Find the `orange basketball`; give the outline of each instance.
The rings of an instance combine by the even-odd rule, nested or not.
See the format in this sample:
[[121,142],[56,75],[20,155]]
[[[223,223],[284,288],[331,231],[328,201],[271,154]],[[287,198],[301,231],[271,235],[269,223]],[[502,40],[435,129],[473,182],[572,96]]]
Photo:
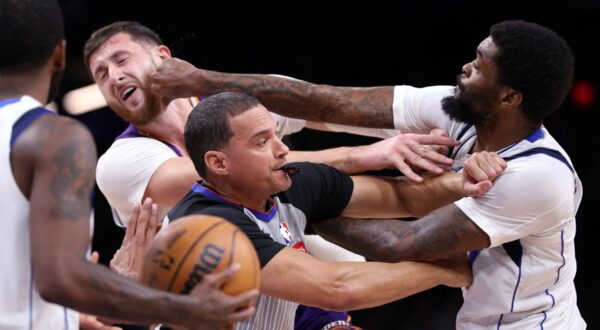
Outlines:
[[176,220],[156,236],[145,256],[144,265],[141,279],[143,283],[151,287],[176,293],[189,293],[202,279],[205,274],[221,271],[235,263],[240,264],[241,268],[232,279],[226,282],[222,288],[225,293],[235,295],[259,287],[260,275],[260,266],[254,246],[245,234],[236,226],[224,219],[219,217],[203,215],[190,215]]

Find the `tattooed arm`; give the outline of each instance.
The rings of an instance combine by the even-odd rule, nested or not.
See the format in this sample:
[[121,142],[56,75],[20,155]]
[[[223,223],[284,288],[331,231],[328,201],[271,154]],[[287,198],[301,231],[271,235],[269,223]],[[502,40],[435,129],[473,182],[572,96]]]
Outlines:
[[393,86],[364,88],[338,87],[323,85],[318,85],[303,81],[279,76],[252,74],[229,74],[199,69],[187,62],[172,57],[163,61],[152,76],[151,88],[154,93],[170,99],[198,95],[207,96],[226,91],[231,91],[247,93],[257,98],[270,110],[289,117],[304,119],[317,122],[325,122],[366,127],[393,128],[393,116],[392,112],[393,92]]
[[93,177],[96,160],[96,151],[90,135],[82,126],[70,119],[57,116],[43,116],[30,125],[17,140],[11,152],[11,165],[20,189],[30,202],[30,233],[32,262],[35,269],[35,285],[44,299],[87,313],[127,321],[147,324],[161,322],[187,326],[202,324],[209,328],[216,328],[250,316],[253,308],[248,308],[240,312],[234,312],[239,306],[247,306],[257,292],[252,292],[235,297],[226,296],[217,288],[218,282],[231,275],[231,271],[222,275],[213,275],[196,287],[190,296],[176,295],[151,289],[111,272],[108,268],[88,262],[85,255],[90,242],[89,232],[90,198],[94,182]]
[[423,261],[428,261],[446,258],[458,253],[485,248],[490,245],[490,238],[453,203],[435,211],[417,221],[393,220],[359,220],[342,217],[326,220],[314,226],[317,233],[332,242],[372,260],[391,262],[396,262],[404,260]]

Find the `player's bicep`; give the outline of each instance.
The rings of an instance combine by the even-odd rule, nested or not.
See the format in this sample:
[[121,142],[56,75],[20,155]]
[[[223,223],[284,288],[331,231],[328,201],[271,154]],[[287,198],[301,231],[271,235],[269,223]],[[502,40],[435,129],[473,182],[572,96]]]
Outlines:
[[[91,194],[94,184],[94,173],[96,162],[96,154],[95,145],[88,131],[79,124],[69,119],[52,116],[38,120],[27,131],[28,136],[21,142],[36,150],[33,170],[32,187],[30,197],[30,235],[34,263],[53,263],[58,253],[79,253],[83,256],[89,244],[89,220],[91,207]],[[59,239],[67,234],[69,239]]]
[[151,197],[158,205],[170,207],[174,205],[182,199],[190,190],[192,186],[200,177],[195,168],[190,158],[186,157],[176,157],[168,160],[158,167],[156,171],[152,174],[145,191],[144,197]]
[[489,247],[490,243],[490,239],[488,235],[469,218],[462,210],[452,203],[433,212],[414,222],[414,234],[413,253],[417,256],[416,260],[434,260],[451,256],[458,253],[481,249]]

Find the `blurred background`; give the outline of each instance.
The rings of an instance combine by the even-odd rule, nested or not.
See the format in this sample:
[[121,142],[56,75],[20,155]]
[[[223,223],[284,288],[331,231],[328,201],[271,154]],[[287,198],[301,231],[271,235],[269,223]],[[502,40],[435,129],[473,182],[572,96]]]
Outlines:
[[[600,274],[593,262],[600,260],[600,251],[595,243],[597,202],[600,196],[600,177],[595,171],[600,168],[600,137],[595,134],[595,114],[600,110],[597,96],[600,79],[598,36],[600,32],[600,2],[574,0],[561,2],[533,1],[476,2],[462,1],[423,1],[387,3],[376,1],[357,3],[297,1],[270,5],[248,2],[240,4],[228,1],[99,1],[59,0],[65,16],[68,45],[68,64],[58,103],[59,112],[73,116],[85,124],[95,137],[99,154],[103,153],[126,125],[106,107],[75,115],[67,113],[63,101],[66,93],[93,83],[81,57],[83,43],[95,29],[118,20],[136,20],[155,30],[174,54],[200,67],[227,72],[262,73],[278,73],[317,83],[351,86],[371,86],[405,84],[423,86],[453,83],[463,64],[473,59],[478,43],[488,36],[489,27],[496,22],[507,19],[524,19],[550,27],[569,42],[576,57],[576,74],[572,91],[562,107],[547,120],[546,125],[571,156],[584,186],[584,198],[578,214],[576,248],[579,267],[576,280],[580,309],[590,329],[600,329],[600,316],[595,311],[594,302],[600,293],[597,280]],[[453,329],[455,316],[461,302],[460,290],[438,288],[376,309],[352,312],[356,324],[366,329]],[[113,224],[109,208],[100,192],[96,191],[95,201],[96,225],[93,245],[101,254],[101,262],[107,263],[120,244],[124,232]],[[374,140],[343,134],[325,134],[305,130],[289,138],[288,142],[296,149],[320,149],[333,146],[363,144]]]

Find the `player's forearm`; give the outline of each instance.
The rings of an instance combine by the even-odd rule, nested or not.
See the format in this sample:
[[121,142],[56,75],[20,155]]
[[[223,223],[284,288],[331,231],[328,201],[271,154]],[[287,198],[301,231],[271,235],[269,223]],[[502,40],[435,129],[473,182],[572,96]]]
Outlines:
[[351,310],[375,307],[415,294],[442,284],[446,284],[457,281],[451,276],[458,276],[445,269],[431,264],[406,261],[399,263],[383,263],[379,262],[357,263],[348,263],[338,264],[340,269],[336,274],[338,283],[343,283],[343,288],[347,293],[342,309]]
[[277,76],[250,74],[228,74],[198,69],[195,75],[198,81],[196,93],[200,95],[209,95],[226,91],[231,91],[247,93],[257,98],[270,110],[288,117],[299,118],[317,122],[325,122],[366,127],[393,128],[393,116],[392,112],[393,92],[393,86],[365,88],[336,87],[327,85],[318,85],[303,81]]
[[414,239],[414,221],[388,220],[362,220],[345,217],[338,217],[325,220],[318,223],[314,223],[313,227],[318,234],[327,240],[371,260],[386,262],[398,262],[404,260],[419,260],[418,253],[413,247],[412,243]]
[[164,322],[170,324],[180,324],[180,318],[190,314],[188,310],[191,305],[192,297],[172,294],[148,288],[122,276],[117,275],[104,266],[90,263],[83,258],[71,267],[66,266],[61,270],[56,271],[50,287],[40,290],[43,297],[48,300],[82,312],[125,322],[144,324]]
[[403,201],[408,213],[415,217],[421,217],[441,207],[449,204],[465,196],[465,192],[463,186],[462,175],[458,173],[449,173],[439,176],[429,177],[419,184],[408,180],[401,180],[396,183],[394,188],[399,199]]
[[454,204],[450,204],[437,210],[418,220],[413,221],[395,220],[362,220],[340,217],[323,221],[313,226],[317,233],[333,243],[373,260],[389,262],[396,262],[404,260],[421,261],[430,261],[444,259],[460,253],[487,248],[490,244],[489,237]]
[[306,161],[316,163],[322,163],[328,165],[348,174],[356,173],[356,168],[351,166],[348,160],[354,148],[352,147],[340,147],[317,151],[291,151],[286,157],[289,162],[299,162]]

